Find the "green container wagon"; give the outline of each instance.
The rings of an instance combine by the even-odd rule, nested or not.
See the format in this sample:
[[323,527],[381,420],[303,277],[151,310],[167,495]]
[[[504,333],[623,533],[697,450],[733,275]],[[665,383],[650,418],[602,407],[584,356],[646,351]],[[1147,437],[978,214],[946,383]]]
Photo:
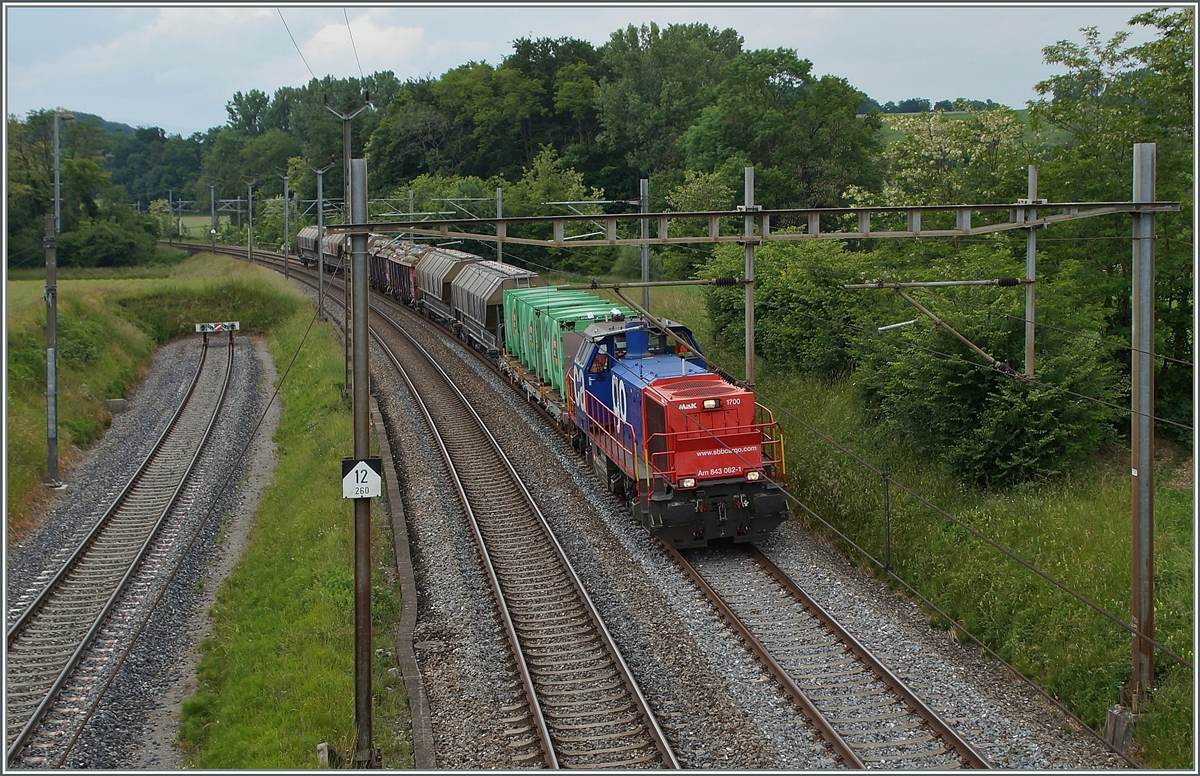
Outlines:
[[576,305],[566,305],[545,311],[538,322],[540,328],[539,347],[539,362],[541,378],[565,396],[566,389],[566,373],[578,349],[584,330],[593,323],[613,320],[616,311],[626,318],[634,317],[635,313],[628,308],[615,305],[607,300],[591,297],[591,301]]
[[505,345],[507,352],[527,368],[541,375],[538,342],[539,334],[536,329],[538,318],[545,311],[558,306],[584,303],[595,298],[581,291],[547,288],[507,290],[504,295],[505,325]]

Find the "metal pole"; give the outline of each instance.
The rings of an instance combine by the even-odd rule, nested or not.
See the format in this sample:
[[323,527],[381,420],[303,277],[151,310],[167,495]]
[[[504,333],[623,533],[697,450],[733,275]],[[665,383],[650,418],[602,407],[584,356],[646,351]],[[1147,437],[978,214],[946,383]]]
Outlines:
[[172,202],[173,198],[172,195],[173,191],[169,189],[168,194],[168,240],[169,244],[173,244],[174,231],[173,208]]
[[[347,398],[353,386],[351,367],[350,334],[350,318],[352,311],[350,294],[351,280],[349,274],[343,269],[344,342],[345,367],[344,392],[343,399]],[[351,214],[350,210],[351,196],[350,192],[351,174],[351,114],[337,114],[343,119],[343,161],[344,165],[343,208],[344,223],[349,222]],[[345,265],[345,252],[343,248],[343,268]]]
[[248,261],[253,262],[252,250],[253,240],[253,219],[252,188],[253,184],[251,181],[248,185],[247,218],[248,232]]
[[56,488],[64,487],[59,479],[57,432],[56,327],[56,251],[57,240],[56,227],[57,221],[55,216],[47,216],[45,225],[46,271],[45,297],[47,308],[46,328],[47,402],[47,487]]
[[[1149,638],[1154,638],[1154,566],[1153,495],[1155,298],[1154,214],[1135,212],[1133,216],[1132,367],[1132,621],[1133,627]],[[1134,144],[1133,159],[1133,202],[1154,202],[1156,194],[1156,143]],[[1154,657],[1152,644],[1134,634],[1132,641],[1132,676],[1130,688],[1136,699],[1137,694],[1154,686]]]
[[745,250],[745,358],[746,386],[752,389],[755,381],[754,366],[755,338],[754,327],[754,247],[751,241],[754,230],[754,218],[751,212],[755,209],[754,202],[754,167],[746,167],[744,171],[745,179],[745,206],[746,214],[744,224]]
[[45,243],[46,253],[46,274],[45,297],[47,308],[46,339],[47,387],[47,486],[56,489],[63,487],[59,477],[57,434],[57,309],[56,260],[57,239],[61,229],[60,119],[74,119],[73,115],[56,112],[54,118],[54,216],[47,218]]
[[[497,186],[496,193],[496,219],[502,218],[502,188]],[[502,264],[504,260],[503,255],[503,243],[497,240],[496,249],[496,260]],[[410,207],[409,211],[411,219],[413,213],[411,198],[412,193],[410,190]]]
[[285,269],[285,278],[290,278],[289,255],[290,250],[289,197],[289,175],[282,175],[284,182],[284,197],[283,201],[285,221],[285,240],[284,247]]
[[[649,213],[648,179],[642,178],[639,182],[639,213]],[[649,283],[649,247],[647,243],[643,243],[640,247],[641,251],[641,278],[644,283]],[[642,240],[647,240],[649,236],[649,220],[644,218],[640,220],[640,235]],[[643,306],[646,310],[650,310],[650,290],[649,286],[644,286],[642,297]]]
[[210,239],[211,247],[215,248],[216,225],[215,204],[215,185],[210,185],[210,218],[211,222],[210,229]]
[[61,230],[61,220],[60,160],[59,128],[60,114],[55,112],[54,119],[54,233],[56,236]]
[[889,485],[890,473],[888,464],[885,462],[882,467],[883,495],[884,531],[884,567],[885,571],[891,571],[890,550],[890,490]]
[[[1036,235],[1037,229],[1031,226],[1027,231],[1026,283],[1025,292],[1026,309],[1025,322],[1025,353],[1024,376],[1030,379],[1034,378],[1035,306],[1036,249],[1037,239]],[[1034,202],[1037,198],[1038,172],[1036,165],[1028,165],[1028,199]],[[1037,208],[1032,208],[1027,211],[1027,221],[1035,220],[1037,216]]]
[[409,217],[412,218],[415,211],[415,191],[411,189],[408,191],[409,197],[409,204],[408,209]]
[[[357,742],[354,759],[356,763],[372,763],[371,631],[370,498],[354,499],[355,532],[355,711]],[[353,316],[353,400],[354,458],[362,460],[370,455],[369,422],[369,384],[367,235],[355,234],[351,236],[352,252]],[[351,163],[350,223],[367,224],[367,166],[365,160],[355,159]]]
[[323,211],[323,174],[328,167],[317,170],[317,218],[318,222],[317,249],[317,264],[319,284],[318,305],[320,318],[324,321],[323,290],[324,284],[323,279],[324,273],[324,247],[323,240],[324,234]]

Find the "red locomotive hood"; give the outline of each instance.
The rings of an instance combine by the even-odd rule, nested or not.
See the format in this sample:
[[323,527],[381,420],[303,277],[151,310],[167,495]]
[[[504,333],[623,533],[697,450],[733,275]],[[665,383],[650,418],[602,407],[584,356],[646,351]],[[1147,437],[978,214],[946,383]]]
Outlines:
[[754,407],[753,392],[729,383],[714,374],[704,374],[665,378],[654,381],[647,391],[657,400],[666,405],[674,404],[676,408],[686,411],[693,408],[686,406],[691,403],[711,398],[741,398],[743,406]]
[[708,375],[668,378],[656,381],[647,389],[647,397],[666,410],[663,418],[664,446],[673,452],[675,473],[679,478],[714,479],[744,476],[747,471],[761,467],[761,431],[755,424],[755,404],[753,392],[727,382],[712,373]]

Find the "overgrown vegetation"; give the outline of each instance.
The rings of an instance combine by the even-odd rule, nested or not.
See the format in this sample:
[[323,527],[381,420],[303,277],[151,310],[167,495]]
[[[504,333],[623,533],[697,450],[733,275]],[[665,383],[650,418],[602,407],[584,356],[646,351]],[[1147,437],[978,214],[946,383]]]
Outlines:
[[[214,637],[204,643],[196,693],[183,704],[180,737],[192,768],[315,768],[317,743],[328,742],[347,758],[354,752],[353,587],[353,503],[341,498],[339,472],[329,465],[351,446],[351,417],[339,394],[343,370],[340,344],[331,327],[322,324],[313,329],[280,393],[285,412],[275,436],[279,464],[257,514],[248,547],[220,592],[213,611]],[[385,767],[411,767],[411,742],[396,735],[392,718],[408,715],[402,678],[386,671],[392,660],[376,655],[373,672],[375,744],[383,749]],[[385,581],[380,569],[394,560],[378,514],[374,516],[372,601],[374,650],[395,651],[393,625],[400,620],[400,592]],[[281,370],[291,359],[313,315],[307,304],[276,325],[267,341]]]

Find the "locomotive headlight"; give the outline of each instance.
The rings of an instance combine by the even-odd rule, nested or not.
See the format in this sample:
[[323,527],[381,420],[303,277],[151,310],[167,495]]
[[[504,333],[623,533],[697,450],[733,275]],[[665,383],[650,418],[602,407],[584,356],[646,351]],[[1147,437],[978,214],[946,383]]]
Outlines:
[[707,399],[703,401],[703,409],[710,410],[719,408],[721,403],[720,399]]
[[746,481],[753,482],[758,481],[762,479],[762,472],[756,470],[753,470],[746,472],[745,477]]
[[681,489],[688,489],[696,487],[696,480],[693,476],[679,479],[677,487]]

